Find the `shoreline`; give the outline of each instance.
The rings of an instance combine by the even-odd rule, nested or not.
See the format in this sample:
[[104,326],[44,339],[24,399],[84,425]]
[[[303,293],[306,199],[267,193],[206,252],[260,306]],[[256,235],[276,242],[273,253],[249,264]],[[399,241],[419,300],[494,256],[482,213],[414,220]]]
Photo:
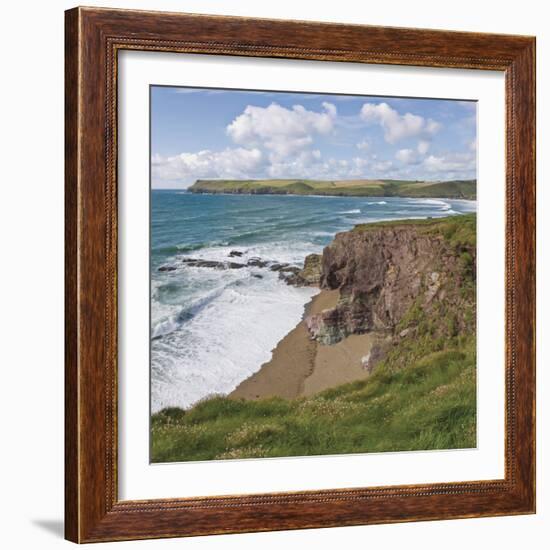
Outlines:
[[[477,198],[452,197],[438,196],[418,196],[396,195],[372,195],[318,194],[276,193],[247,193],[217,192],[189,191],[185,188],[177,191],[192,195],[221,196],[265,196],[288,197],[307,197],[324,198],[369,199],[413,199],[424,200],[428,199],[439,200],[447,200],[477,203]],[[171,189],[154,189],[157,191],[174,191]]]
[[227,397],[234,399],[254,400],[275,397],[291,399],[303,396],[310,396],[329,388],[369,377],[369,371],[362,366],[361,359],[369,354],[377,338],[373,333],[357,335],[352,335],[333,345],[322,345],[311,338],[305,324],[305,317],[335,307],[339,297],[339,290],[322,290],[305,305],[303,319],[274,348],[271,359],[262,365],[258,371],[242,382]]

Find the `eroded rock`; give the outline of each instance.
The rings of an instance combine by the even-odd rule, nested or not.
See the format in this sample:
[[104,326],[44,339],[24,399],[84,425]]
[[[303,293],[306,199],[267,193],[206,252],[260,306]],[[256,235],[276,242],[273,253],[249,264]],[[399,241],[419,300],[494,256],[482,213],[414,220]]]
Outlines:
[[234,262],[231,262],[199,259],[193,258],[185,258],[180,261],[188,266],[193,267],[205,268],[222,269],[240,269],[246,267],[246,264]]
[[[406,313],[414,306],[427,311],[438,306],[444,298],[443,307],[460,311],[462,301],[460,290],[464,273],[459,255],[440,234],[420,231],[413,225],[398,226],[385,226],[363,230],[355,230],[337,234],[333,242],[325,248],[320,263],[320,288],[330,290],[339,290],[340,297],[336,307],[307,317],[305,321],[312,338],[324,344],[333,344],[352,334],[359,334],[374,331],[393,332]],[[315,279],[315,260],[311,260],[311,280]],[[409,334],[402,328],[400,336],[404,337]],[[475,247],[468,251],[475,259]],[[463,322],[458,315],[458,323]]]

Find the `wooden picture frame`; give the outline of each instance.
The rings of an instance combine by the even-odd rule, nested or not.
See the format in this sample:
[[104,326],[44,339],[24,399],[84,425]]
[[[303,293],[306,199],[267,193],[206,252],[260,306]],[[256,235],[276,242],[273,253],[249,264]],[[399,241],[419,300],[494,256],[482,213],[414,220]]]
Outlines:
[[[533,37],[366,26],[87,8],[76,8],[66,12],[66,163],[65,174],[66,196],[66,388],[65,393],[66,481],[65,510],[66,538],[75,543],[368,524],[535,513],[535,41]],[[128,49],[170,52],[354,62],[359,63],[461,68],[500,71],[506,75],[506,376],[505,478],[469,482],[263,494],[136,501],[120,501],[117,495],[117,67],[117,52]]]

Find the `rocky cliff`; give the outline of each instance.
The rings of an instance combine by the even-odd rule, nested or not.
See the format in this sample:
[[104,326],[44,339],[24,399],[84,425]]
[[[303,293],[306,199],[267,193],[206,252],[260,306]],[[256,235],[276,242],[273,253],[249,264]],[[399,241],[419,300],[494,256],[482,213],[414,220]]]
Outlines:
[[324,344],[333,344],[350,335],[375,331],[396,337],[403,337],[414,329],[419,322],[430,322],[434,337],[453,337],[460,333],[471,332],[475,319],[475,270],[476,256],[475,233],[475,214],[435,220],[388,222],[358,226],[354,230],[338,234],[332,243],[324,249],[320,262],[319,285],[321,289],[339,290],[340,296],[337,306],[306,318],[306,324],[312,338]]

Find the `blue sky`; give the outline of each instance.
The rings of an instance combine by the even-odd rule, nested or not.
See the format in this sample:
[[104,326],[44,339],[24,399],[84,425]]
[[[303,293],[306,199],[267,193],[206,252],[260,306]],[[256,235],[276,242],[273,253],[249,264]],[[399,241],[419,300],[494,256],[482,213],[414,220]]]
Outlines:
[[470,179],[476,177],[476,102],[449,100],[230,90],[152,86],[151,91],[151,122],[152,188],[185,188],[198,179],[310,178],[315,179],[418,179],[425,180]]

